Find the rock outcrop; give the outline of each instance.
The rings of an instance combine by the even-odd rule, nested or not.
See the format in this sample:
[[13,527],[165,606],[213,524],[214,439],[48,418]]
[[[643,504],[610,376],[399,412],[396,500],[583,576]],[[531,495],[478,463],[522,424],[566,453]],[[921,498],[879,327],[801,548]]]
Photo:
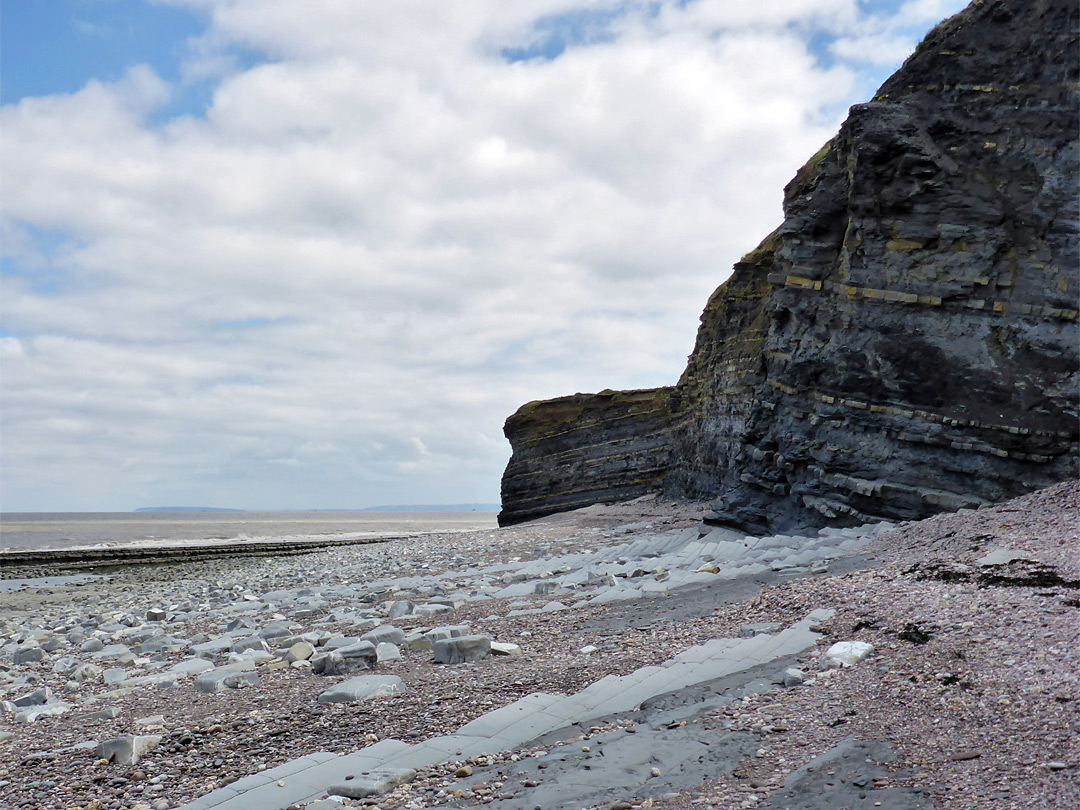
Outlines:
[[603,501],[627,500],[654,492],[663,484],[669,469],[670,427],[669,401],[672,387],[621,392],[605,391],[594,395],[578,394],[553,400],[525,404],[507,420],[504,430],[514,448],[514,456],[502,479],[502,503],[501,524],[518,522]]
[[937,27],[869,103],[854,106],[837,136],[805,165],[785,190],[785,222],[741,261],[707,304],[688,367],[675,388],[657,390],[643,416],[610,403],[645,393],[582,395],[524,406],[504,428],[515,452],[503,477],[503,524],[598,501],[616,501],[651,491],[694,498],[716,497],[712,521],[757,531],[919,518],[936,512],[1003,500],[1077,475],[1080,387],[1078,308],[1078,8],[1071,0],[978,1]]

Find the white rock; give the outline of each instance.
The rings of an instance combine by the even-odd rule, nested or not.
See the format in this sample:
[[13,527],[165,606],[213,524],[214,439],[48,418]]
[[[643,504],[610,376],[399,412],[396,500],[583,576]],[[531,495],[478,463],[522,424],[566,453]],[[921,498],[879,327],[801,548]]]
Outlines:
[[310,659],[315,653],[315,647],[310,643],[303,640],[292,645],[282,656],[284,660],[290,663],[297,661],[306,660]]
[[852,666],[870,656],[874,651],[874,646],[866,642],[852,641],[842,641],[832,645],[822,657],[819,663],[819,668],[823,670],[835,669]]
[[377,663],[380,663],[401,660],[402,656],[400,651],[397,645],[390,642],[379,642],[376,646]]
[[65,713],[70,710],[71,706],[67,703],[57,702],[25,709],[15,714],[14,723],[33,723],[42,717],[56,716]]

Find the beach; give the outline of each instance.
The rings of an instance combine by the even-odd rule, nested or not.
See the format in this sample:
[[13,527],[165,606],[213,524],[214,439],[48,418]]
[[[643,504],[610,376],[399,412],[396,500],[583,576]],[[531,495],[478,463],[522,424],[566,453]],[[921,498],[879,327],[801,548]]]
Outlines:
[[463,531],[495,527],[496,512],[426,511],[419,512],[329,511],[290,512],[238,512],[9,513],[0,514],[0,550],[88,548],[141,544],[165,545],[218,542],[288,541],[314,539],[378,538],[436,531]]
[[[297,555],[118,566],[91,572],[103,576],[47,585],[32,582],[2,596],[0,687],[5,701],[0,720],[0,806],[37,808],[370,807],[634,808],[1070,808],[1080,805],[1080,486],[1074,481],[1006,504],[909,523],[825,531],[813,537],[746,538],[701,524],[706,505],[644,499],[616,506],[595,506],[510,528],[424,534]],[[325,696],[374,676],[393,686],[380,695],[334,703]],[[458,638],[486,638],[488,653],[460,663],[436,663]],[[847,665],[826,663],[836,642],[869,644],[872,653]],[[529,720],[498,724],[509,710]]]

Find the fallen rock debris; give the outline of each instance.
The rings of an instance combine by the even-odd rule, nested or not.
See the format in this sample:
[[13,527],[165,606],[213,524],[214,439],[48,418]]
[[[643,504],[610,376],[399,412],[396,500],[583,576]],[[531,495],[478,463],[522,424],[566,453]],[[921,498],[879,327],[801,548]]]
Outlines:
[[[1080,665],[1074,582],[1080,578],[1080,485],[1073,482],[1006,504],[905,525],[824,531],[813,537],[753,538],[701,527],[693,507],[642,502],[587,510],[505,530],[417,538],[291,557],[116,569],[107,580],[13,592],[0,612],[0,751],[0,805],[18,807],[178,808],[317,807],[332,794],[334,806],[463,807],[496,802],[499,807],[822,807],[872,799],[868,807],[1003,808],[1034,801],[1048,807],[1080,806]],[[643,586],[663,581],[665,597]]]

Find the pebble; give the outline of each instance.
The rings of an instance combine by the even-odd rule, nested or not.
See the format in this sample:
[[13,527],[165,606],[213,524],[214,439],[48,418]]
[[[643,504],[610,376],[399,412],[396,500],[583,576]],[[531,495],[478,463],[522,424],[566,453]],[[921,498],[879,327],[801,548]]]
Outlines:
[[[237,639],[256,635],[272,621],[284,625],[261,637],[270,656],[278,660],[287,648],[277,639],[289,639],[289,647],[303,640],[319,653],[330,638],[350,635],[356,640],[363,628],[355,622],[368,622],[387,618],[378,606],[387,601],[419,600],[436,595],[433,590],[422,598],[404,591],[392,597],[387,592],[367,594],[359,583],[378,579],[373,574],[365,580],[354,573],[338,575],[336,568],[323,563],[320,572],[310,560],[348,557],[335,553],[273,562],[265,566],[263,561],[233,565],[222,564],[214,579],[178,580],[174,597],[164,596],[160,602],[147,598],[135,602],[128,594],[128,605],[121,615],[110,615],[104,604],[101,610],[81,605],[67,617],[50,618],[49,627],[54,628],[67,624],[67,628],[56,635],[71,632],[70,628],[81,627],[83,636],[92,636],[99,652],[110,645],[126,645],[134,652],[129,660],[122,655],[115,661],[129,663],[127,668],[116,667],[127,681],[129,674],[134,681],[144,676],[163,673],[171,663],[191,655],[189,645],[223,638],[226,624],[237,620],[235,638],[225,638],[227,645],[222,653],[207,649],[200,660],[223,663],[222,656]],[[131,776],[130,783],[118,783],[112,789],[106,781],[101,791],[114,791],[107,805],[111,808],[130,810],[139,795],[144,801],[180,803],[253,771],[257,761],[262,770],[280,763],[281,758],[307,752],[320,733],[327,740],[333,735],[353,735],[351,744],[376,742],[380,736],[366,732],[374,721],[366,716],[348,715],[341,712],[332,716],[313,713],[308,711],[322,686],[312,683],[318,678],[310,673],[287,668],[265,677],[262,688],[222,693],[217,696],[199,695],[199,700],[218,700],[213,709],[219,716],[212,720],[195,712],[175,714],[171,710],[159,716],[163,721],[166,716],[176,730],[164,737],[160,745],[141,765],[159,767],[170,779],[154,784],[169,793],[167,797],[150,799],[150,793],[134,794],[135,788],[150,787],[151,780]],[[629,624],[643,628],[624,651],[605,634],[601,643],[605,652],[586,661],[575,656],[575,651],[588,655],[599,653],[597,645],[580,646],[589,636],[566,634],[563,652],[566,661],[602,672],[612,655],[616,666],[623,660],[620,655],[647,655],[659,645],[682,644],[680,633],[685,632],[676,621],[659,624],[634,617]],[[480,667],[520,667],[513,677],[521,679],[514,685],[516,694],[525,694],[531,691],[560,691],[561,685],[553,679],[545,680],[541,667],[535,673],[521,668],[518,662],[504,660],[492,662],[478,661],[454,668],[454,680],[477,703],[467,706],[469,711],[485,711],[484,692],[474,686],[480,677]],[[452,694],[448,702],[432,701],[431,709],[425,704],[421,708],[431,719],[410,718],[376,726],[383,735],[406,739],[405,731],[416,731],[422,738],[434,732],[450,733],[462,722],[454,715],[464,707]],[[151,715],[166,704],[154,705],[152,701],[158,699],[140,690],[150,688],[126,683],[106,687],[100,679],[79,687],[88,698],[123,707],[126,718]],[[66,716],[49,720],[50,728],[63,729],[65,735],[71,734],[63,724],[72,723],[85,735],[105,739],[125,731],[130,720],[109,721],[118,717],[99,714],[92,702],[84,704],[72,701],[76,709]],[[566,616],[575,610],[572,606],[570,610],[554,611],[535,619],[523,618],[521,622],[532,621],[531,630],[520,631],[521,623],[513,625],[516,639],[533,638],[529,645],[529,656],[544,661],[541,656],[550,654],[551,638],[566,626]],[[155,629],[183,639],[187,646],[178,651],[163,649],[160,653],[144,654],[138,651],[149,638],[138,637],[149,628],[139,624],[152,605],[164,605],[168,624]],[[300,601],[298,582],[294,580],[275,583],[272,579],[291,571],[295,564],[298,570],[310,568],[305,585],[309,592],[321,599],[325,597],[328,584],[340,583],[355,590],[352,594],[330,598],[328,607],[312,608],[310,614],[308,604]],[[63,678],[53,678],[51,660],[27,673],[35,679],[26,681],[17,690],[8,688],[0,672],[0,695],[11,696],[23,694],[47,683],[67,698]],[[783,611],[764,610],[752,615],[732,612],[736,619],[730,622],[725,632],[731,634],[743,625],[774,618]],[[193,696],[193,678],[181,676],[177,679],[177,695],[168,704],[181,706]],[[420,656],[406,644],[402,646],[407,667],[421,667],[430,664],[431,652]],[[299,690],[306,689],[313,700],[297,708],[282,698],[290,694],[286,686]],[[828,696],[830,687],[824,679],[818,686],[784,693],[795,700],[799,694]],[[265,587],[253,577],[234,590],[227,581],[243,579],[247,570],[267,571]],[[81,646],[89,640],[76,635],[64,652],[77,660],[82,656]],[[386,554],[387,561],[371,568],[381,576],[387,576],[394,565],[402,565]],[[783,728],[774,715],[754,718],[761,722],[760,730]],[[351,613],[353,618],[338,623],[326,621],[331,609]],[[0,619],[0,647],[12,629],[9,614]],[[6,763],[0,764],[0,782],[11,779],[8,770],[14,771],[22,766]],[[869,672],[876,684],[880,679],[883,689],[890,686],[889,672]],[[101,764],[91,769],[89,756],[83,766],[88,773],[113,770],[117,766]],[[489,602],[483,613],[469,613],[470,617],[505,611],[497,602]],[[948,670],[962,677],[967,677],[964,663],[953,661]],[[410,617],[403,625],[410,629],[435,624]],[[505,629],[497,623],[483,627],[496,638]],[[1045,762],[1045,770],[1057,770],[1072,766],[1062,762]],[[0,787],[0,805],[17,789]],[[558,590],[563,605],[574,605],[576,599]],[[846,681],[864,673],[842,673],[835,681]],[[267,595],[277,588],[287,590],[290,595],[284,597]],[[252,611],[240,617],[231,612],[245,605]],[[163,592],[174,586],[163,580],[154,587]],[[744,710],[755,711],[764,704],[756,699]],[[445,688],[431,693],[434,699],[454,690]],[[879,659],[886,660],[891,653],[886,643]],[[463,593],[448,587],[446,592],[456,599]],[[300,633],[316,632],[322,635],[299,639]],[[190,603],[184,612],[176,609],[182,600]],[[649,770],[650,778],[660,777],[660,768]],[[432,550],[433,560],[450,551]],[[784,599],[797,598],[798,594],[788,590]],[[1023,666],[1023,657],[1015,655],[1016,667]],[[213,766],[214,774],[207,768],[198,768],[200,762]],[[490,782],[492,791],[500,791],[493,778]],[[255,665],[260,673],[271,663]],[[200,590],[203,582],[211,583],[210,590]],[[50,640],[42,637],[37,643],[44,647]],[[857,705],[848,703],[839,706],[838,715],[848,706]],[[771,737],[769,750],[773,751],[773,742],[784,738]],[[1025,699],[1013,696],[1013,707]],[[79,789],[80,778],[76,776],[71,783]],[[945,627],[959,627],[959,622],[951,624],[938,623]],[[261,645],[253,642],[252,648],[263,652]],[[19,787],[21,797],[29,793],[24,787]],[[25,727],[20,736],[36,730]],[[541,604],[540,599],[525,604],[533,606]],[[941,688],[940,681],[929,681],[936,688]],[[878,638],[872,632],[866,636],[877,642]],[[625,733],[632,734],[637,730],[628,726]],[[118,694],[104,696],[110,688]],[[245,747],[241,749],[234,747],[239,740]],[[946,671],[943,666],[927,672]],[[589,746],[582,746],[583,753],[590,753]],[[500,794],[491,792],[484,797],[491,798]],[[36,798],[27,795],[31,807]],[[63,744],[74,742],[67,735]],[[591,746],[596,749],[600,742],[598,738]],[[903,661],[894,667],[901,672]],[[129,594],[138,591],[137,587],[128,589]],[[398,576],[413,575],[410,570]],[[89,800],[82,797],[80,807]],[[215,587],[220,591],[216,596],[212,592]],[[320,720],[331,721],[320,726]],[[1041,761],[1033,758],[1031,765]],[[468,764],[470,777],[473,766]],[[1053,748],[1045,753],[1057,753]],[[217,734],[225,735],[215,740]]]
[[784,687],[790,687],[799,686],[806,682],[805,673],[800,669],[792,667],[785,669],[781,675],[780,681]]
[[966,751],[960,751],[950,755],[950,759],[957,762],[973,760],[982,756],[981,752],[977,750],[968,750]]

